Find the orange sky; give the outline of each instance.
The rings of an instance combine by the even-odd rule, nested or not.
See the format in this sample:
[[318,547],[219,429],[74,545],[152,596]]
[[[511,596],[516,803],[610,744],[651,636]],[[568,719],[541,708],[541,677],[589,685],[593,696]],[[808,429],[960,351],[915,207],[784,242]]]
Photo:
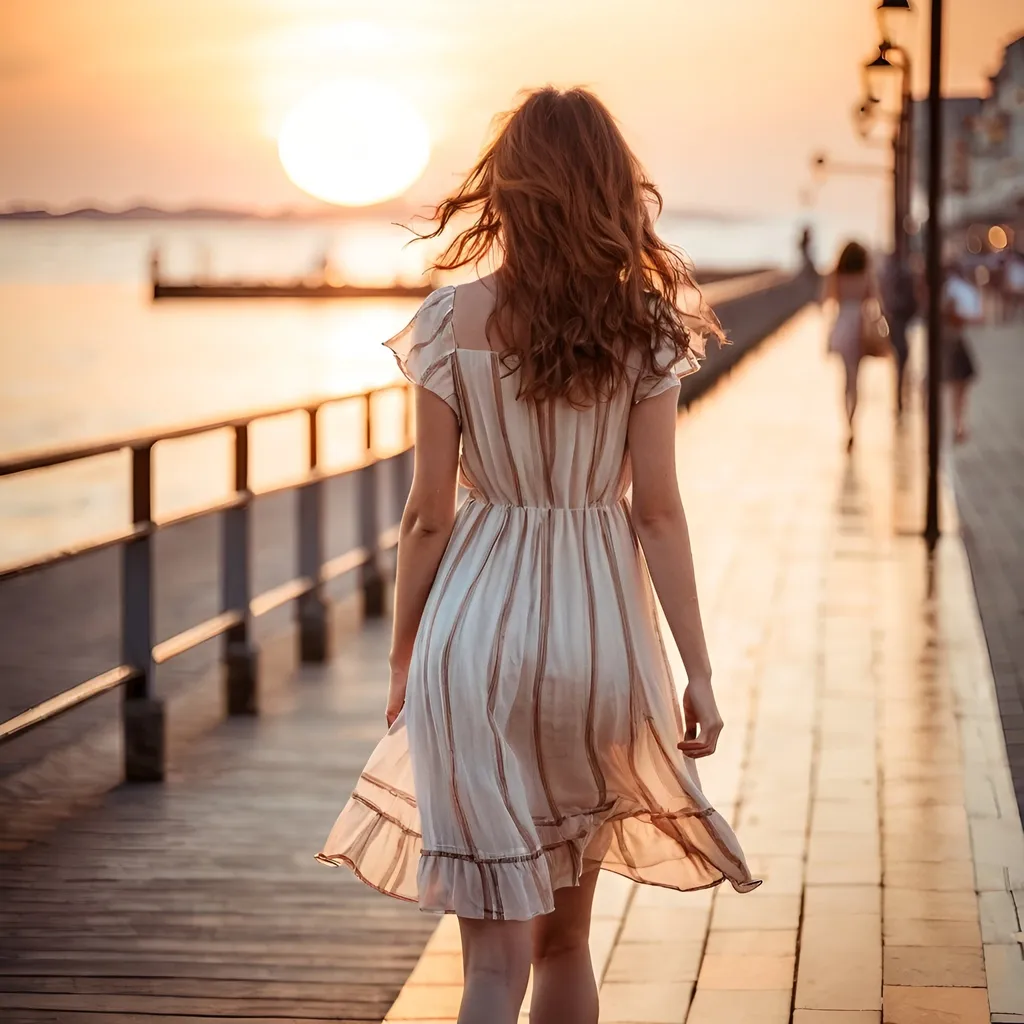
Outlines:
[[[877,40],[871,0],[451,0],[1,0],[0,34],[0,201],[120,204],[144,199],[161,203],[278,204],[303,200],[277,164],[274,135],[286,110],[310,88],[340,74],[373,75],[388,81],[416,102],[429,122],[435,145],[431,164],[411,198],[431,200],[471,161],[495,111],[509,106],[520,87],[548,82],[591,85],[609,103],[672,206],[773,214],[797,210],[811,151],[823,148],[839,160],[881,160],[884,155],[858,144],[848,115],[860,91],[859,68]],[[997,65],[1003,44],[1024,29],[1024,5],[1018,0],[949,0],[947,87],[956,92],[980,91]],[[856,225],[881,207],[882,185],[864,180],[833,181],[820,191],[818,209]],[[923,51],[916,76],[923,87],[927,71]],[[917,17],[923,41],[927,9]]]

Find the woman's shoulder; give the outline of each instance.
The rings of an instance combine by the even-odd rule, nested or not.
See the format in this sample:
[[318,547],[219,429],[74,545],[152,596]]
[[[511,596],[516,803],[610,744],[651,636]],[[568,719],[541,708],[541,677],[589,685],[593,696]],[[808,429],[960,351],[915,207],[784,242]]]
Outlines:
[[443,313],[453,307],[455,299],[456,285],[444,285],[436,288],[428,294],[421,304],[414,317],[412,323],[423,316],[438,312]]
[[446,358],[455,350],[451,327],[455,288],[449,284],[433,290],[424,300],[410,321],[396,334],[383,344],[393,352],[403,374],[414,383],[421,384],[425,375],[440,360]]

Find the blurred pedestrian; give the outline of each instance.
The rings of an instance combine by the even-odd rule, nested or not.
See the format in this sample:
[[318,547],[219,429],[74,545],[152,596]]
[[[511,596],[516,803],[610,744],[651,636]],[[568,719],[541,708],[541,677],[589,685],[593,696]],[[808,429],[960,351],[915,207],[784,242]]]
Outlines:
[[963,443],[968,437],[966,421],[968,389],[976,374],[975,363],[966,334],[966,327],[983,322],[983,306],[981,293],[961,264],[955,261],[948,266],[942,301],[942,367],[943,379],[950,391],[953,422],[953,435],[955,443]]
[[908,326],[918,311],[918,301],[914,277],[906,261],[892,254],[887,261],[881,283],[882,305],[889,327],[891,344],[895,359],[896,379],[896,410],[897,418],[902,415],[904,405],[906,369],[909,357]]
[[1003,266],[1003,290],[1005,315],[1007,319],[1012,319],[1020,315],[1024,308],[1024,254],[1014,250],[1008,253]]
[[865,323],[873,316],[877,317],[880,305],[878,289],[867,250],[859,242],[851,241],[842,250],[835,268],[825,281],[823,298],[835,300],[838,308],[828,341],[829,351],[840,355],[844,369],[844,386],[845,408],[848,425],[847,449],[852,449],[854,442],[854,420],[858,399],[858,377],[860,362],[864,355],[864,341]]
[[802,270],[811,272],[815,271],[815,267],[813,255],[813,234],[811,226],[807,225],[802,229],[798,245],[801,260]]

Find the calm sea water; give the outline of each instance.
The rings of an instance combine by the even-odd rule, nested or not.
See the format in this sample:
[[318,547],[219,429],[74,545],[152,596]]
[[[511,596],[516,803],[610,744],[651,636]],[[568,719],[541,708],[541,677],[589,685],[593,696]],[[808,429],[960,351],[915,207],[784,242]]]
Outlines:
[[[148,254],[158,246],[166,276],[293,277],[311,271],[326,252],[349,281],[417,280],[427,253],[418,246],[402,248],[410,236],[400,228],[366,221],[344,226],[200,222],[54,222],[0,222],[0,456],[144,429],[223,417],[246,409],[300,402],[312,396],[353,391],[398,379],[393,359],[380,345],[415,312],[416,301],[181,300],[152,303],[148,288]],[[33,556],[107,533],[127,523],[127,462],[122,454],[0,481],[0,565]],[[796,249],[791,222],[725,223],[663,219],[661,229],[669,240],[685,247],[699,267],[727,268],[790,263]],[[219,434],[157,447],[156,497],[158,517],[226,494],[229,438]],[[300,472],[304,430],[301,417],[283,417],[254,430],[253,478],[257,489]],[[358,410],[339,407],[324,422],[328,461],[342,462],[351,457],[361,432]],[[395,409],[379,409],[379,436],[383,448],[396,442]]]

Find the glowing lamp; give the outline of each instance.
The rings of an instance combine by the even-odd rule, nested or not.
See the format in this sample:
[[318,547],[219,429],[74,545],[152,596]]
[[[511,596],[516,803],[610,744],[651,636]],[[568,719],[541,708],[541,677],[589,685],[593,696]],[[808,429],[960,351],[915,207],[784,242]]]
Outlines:
[[916,12],[909,0],[882,0],[876,11],[879,27],[883,41],[901,49],[906,50],[911,46],[916,26]]

